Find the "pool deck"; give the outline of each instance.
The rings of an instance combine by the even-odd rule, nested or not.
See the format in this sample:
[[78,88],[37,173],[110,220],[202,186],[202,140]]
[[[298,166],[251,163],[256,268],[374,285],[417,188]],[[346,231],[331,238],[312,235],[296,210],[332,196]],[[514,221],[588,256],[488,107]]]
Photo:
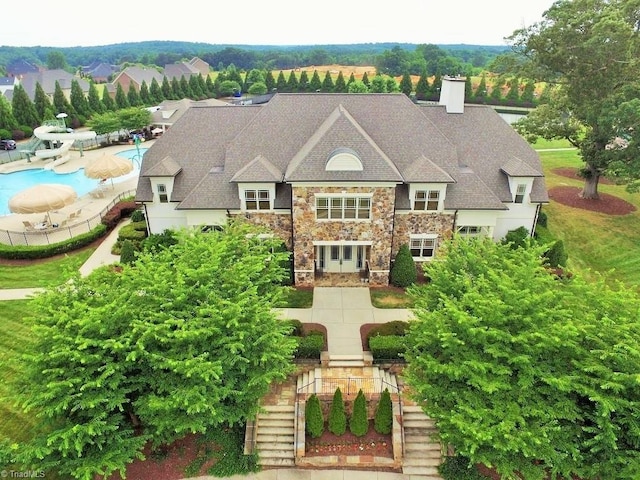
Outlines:
[[[139,177],[135,176],[120,182],[115,177],[113,187],[109,179],[102,190],[105,195],[101,198],[96,198],[89,194],[78,197],[75,203],[50,214],[53,221],[60,221],[76,211],[81,210],[80,215],[72,221],[77,222],[93,217],[100,212],[116,197],[121,193],[136,189]],[[60,173],[70,173],[84,167],[94,159],[106,154],[116,154],[122,151],[134,149],[134,145],[116,145],[104,148],[83,151],[82,155],[78,150],[72,150],[68,161],[55,167],[54,171]],[[0,230],[7,230],[17,232],[25,231],[24,221],[39,222],[45,217],[46,213],[36,214],[12,214],[0,216]],[[39,169],[52,160],[41,160],[33,158],[31,162],[23,160],[0,164],[0,182],[4,181],[2,174],[31,169]],[[148,148],[153,145],[154,139],[144,143],[140,148]]]

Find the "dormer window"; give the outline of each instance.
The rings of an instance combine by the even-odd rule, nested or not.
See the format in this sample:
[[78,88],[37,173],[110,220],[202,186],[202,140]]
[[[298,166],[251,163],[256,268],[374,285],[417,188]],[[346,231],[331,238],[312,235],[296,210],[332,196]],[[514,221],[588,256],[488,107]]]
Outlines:
[[244,190],[245,197],[244,198],[246,210],[271,210],[271,205],[270,194],[269,190]]
[[331,153],[325,167],[325,171],[363,171],[363,164],[355,151],[347,148],[338,148]]
[[514,202],[517,203],[523,203],[527,189],[527,185],[525,184],[518,184],[516,190],[516,192]]
[[416,190],[414,195],[413,210],[436,211],[439,209],[440,194],[440,190]]
[[168,194],[167,189],[165,184],[157,184],[157,191],[159,198],[160,203],[168,203]]

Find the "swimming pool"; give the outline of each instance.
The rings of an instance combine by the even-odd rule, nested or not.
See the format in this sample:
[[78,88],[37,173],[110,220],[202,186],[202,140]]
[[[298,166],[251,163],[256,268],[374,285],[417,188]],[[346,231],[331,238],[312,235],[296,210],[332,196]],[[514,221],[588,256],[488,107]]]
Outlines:
[[[87,194],[96,188],[101,180],[88,178],[84,174],[84,168],[72,173],[58,174],[51,170],[39,169],[32,169],[6,174],[0,174],[0,216],[11,214],[8,205],[9,200],[12,196],[25,189],[38,184],[51,183],[69,185],[73,187],[79,197]],[[117,183],[136,177],[139,173],[139,161],[133,161],[134,166],[134,170],[128,174],[123,176],[114,178],[112,182]],[[115,155],[130,159],[136,158],[138,151],[136,148],[119,152]],[[143,155],[147,148],[140,148],[140,154]]]

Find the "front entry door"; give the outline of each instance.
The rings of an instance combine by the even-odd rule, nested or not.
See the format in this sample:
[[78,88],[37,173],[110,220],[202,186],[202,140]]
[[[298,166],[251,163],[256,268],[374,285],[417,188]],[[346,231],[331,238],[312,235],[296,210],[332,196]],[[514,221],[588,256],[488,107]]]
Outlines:
[[342,273],[357,272],[357,247],[352,245],[332,245],[330,246],[324,246],[325,250],[325,256],[327,268],[326,271],[330,273]]

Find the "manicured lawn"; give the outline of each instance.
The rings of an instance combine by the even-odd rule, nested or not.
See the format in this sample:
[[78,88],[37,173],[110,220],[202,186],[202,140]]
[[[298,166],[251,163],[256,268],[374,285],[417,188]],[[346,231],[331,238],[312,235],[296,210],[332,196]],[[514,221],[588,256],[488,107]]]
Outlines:
[[280,307],[283,308],[311,308],[313,303],[313,289],[309,288],[294,288],[289,291],[284,300],[283,303]]
[[[570,269],[577,271],[588,278],[594,272],[598,272],[613,280],[640,287],[640,193],[631,194],[627,193],[624,186],[600,183],[597,191],[619,197],[635,205],[639,210],[628,215],[620,216],[606,215],[575,208],[568,207],[555,202],[543,207],[543,211],[547,213],[549,231],[558,238],[563,240],[569,256],[568,265]],[[582,162],[575,151],[542,151],[540,155],[545,172],[547,188],[562,185],[582,187],[582,181],[555,174],[553,170],[560,167],[582,167]]]
[[370,295],[373,306],[377,308],[391,309],[396,308],[411,308],[412,304],[409,298],[404,292],[404,290],[396,287],[372,287],[370,290]]
[[532,146],[535,150],[551,149],[564,148],[575,148],[566,140],[546,140],[540,137]]
[[43,287],[59,284],[63,282],[79,269],[95,250],[94,248],[86,248],[79,252],[52,259],[36,261],[19,265],[0,265],[0,289]]

